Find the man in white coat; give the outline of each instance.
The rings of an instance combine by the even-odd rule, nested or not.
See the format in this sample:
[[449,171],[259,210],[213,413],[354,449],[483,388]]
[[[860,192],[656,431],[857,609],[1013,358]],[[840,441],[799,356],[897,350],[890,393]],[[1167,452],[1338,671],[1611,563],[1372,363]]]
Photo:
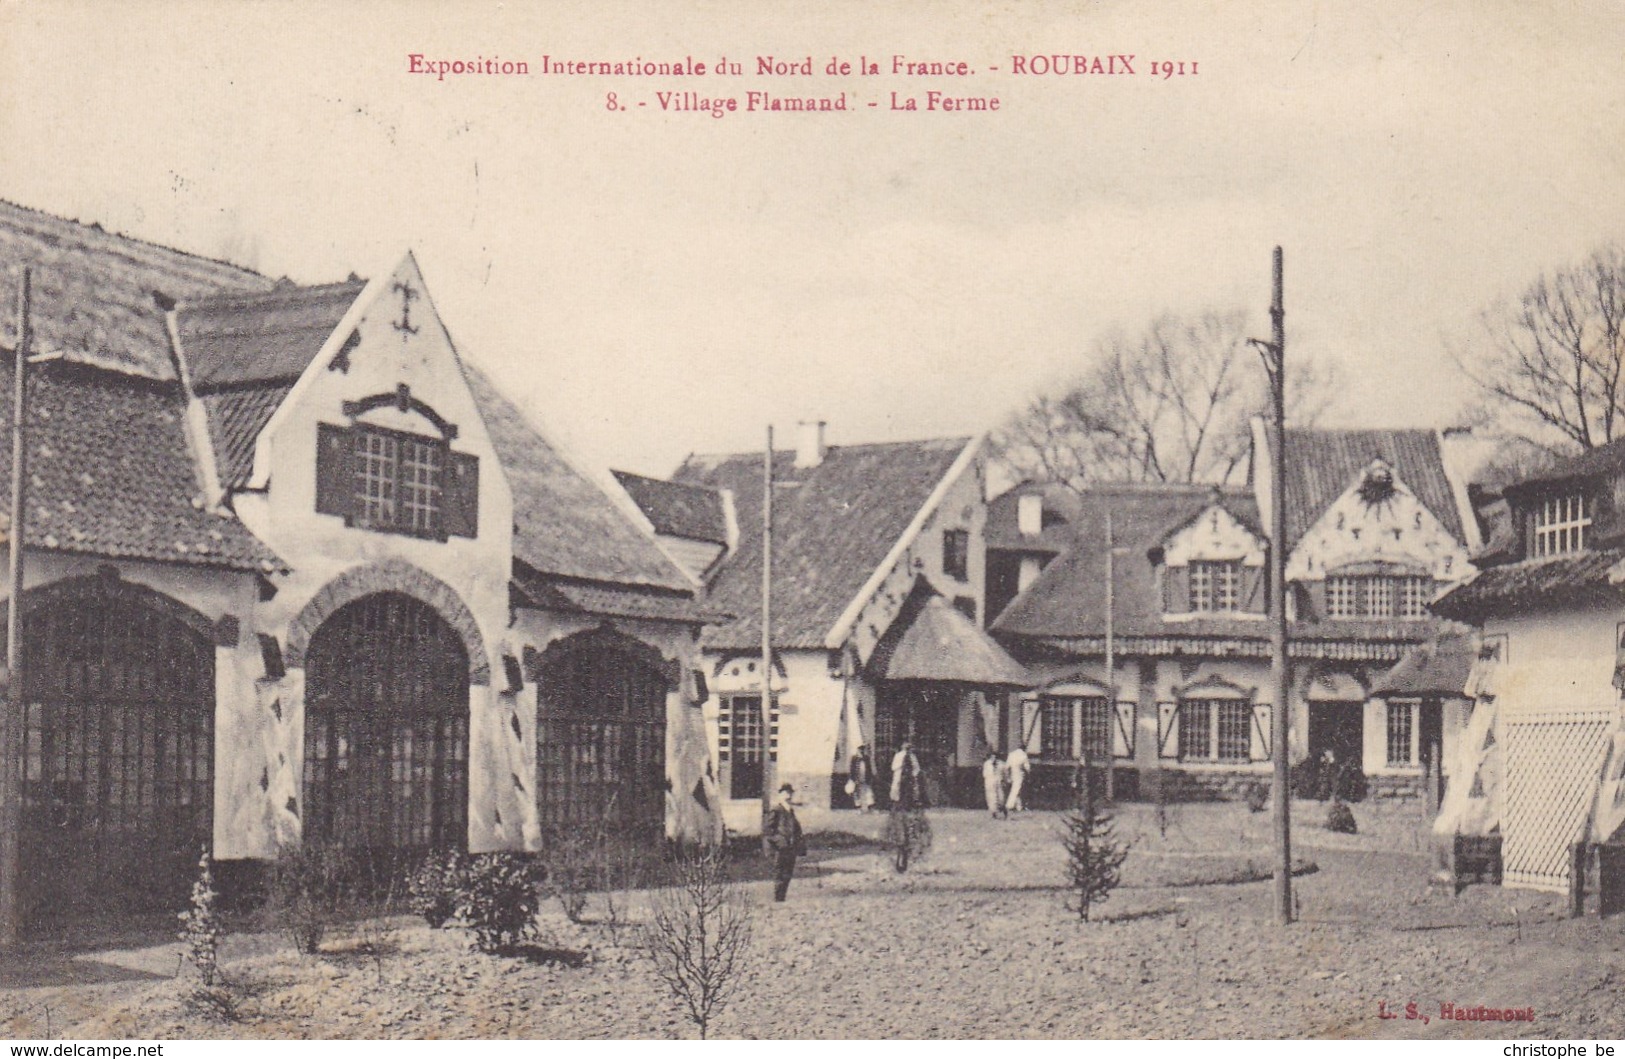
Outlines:
[[1030,769],[1030,760],[1025,748],[1018,744],[1007,753],[1006,768],[1008,772],[1010,788],[1005,807],[1008,812],[1024,811],[1022,792],[1025,780]]

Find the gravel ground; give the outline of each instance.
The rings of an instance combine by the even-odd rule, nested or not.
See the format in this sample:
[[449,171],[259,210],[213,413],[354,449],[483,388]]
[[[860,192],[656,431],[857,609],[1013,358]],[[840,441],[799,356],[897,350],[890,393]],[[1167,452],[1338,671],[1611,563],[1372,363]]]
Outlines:
[[[1333,835],[1320,828],[1324,807],[1299,802],[1295,835],[1300,854],[1314,866],[1296,880],[1301,922],[1286,930],[1273,925],[1269,882],[1190,886],[1199,878],[1231,878],[1269,868],[1269,818],[1230,804],[1181,806],[1160,830],[1148,806],[1122,806],[1118,831],[1136,839],[1122,886],[1087,924],[1065,908],[1055,816],[1035,813],[1000,822],[966,810],[932,812],[935,846],[926,860],[899,877],[872,843],[884,821],[852,814],[803,814],[815,838],[785,905],[772,904],[767,881],[746,882],[757,914],[750,973],[711,1033],[731,1037],[1619,1037],[1625,1030],[1625,918],[1566,920],[1557,897],[1478,885],[1454,897],[1427,889],[1428,861],[1413,807],[1356,806],[1362,835]],[[550,905],[543,913],[544,938],[563,962],[473,954],[458,930],[435,931],[405,917],[334,937],[320,957],[298,957],[273,935],[233,936],[223,955],[238,994],[236,1019],[188,1010],[175,979],[178,946],[166,944],[73,951],[45,946],[0,966],[0,1030],[15,1037],[120,1038],[235,1037],[674,1037],[694,1035],[631,944],[630,934],[601,924],[571,925]],[[1533,1024],[1444,1021],[1440,1003],[1535,1008]],[[385,953],[376,959],[360,948],[368,937]],[[1430,1020],[1404,1018],[1407,1002]],[[1399,1018],[1378,1017],[1381,1002]]]

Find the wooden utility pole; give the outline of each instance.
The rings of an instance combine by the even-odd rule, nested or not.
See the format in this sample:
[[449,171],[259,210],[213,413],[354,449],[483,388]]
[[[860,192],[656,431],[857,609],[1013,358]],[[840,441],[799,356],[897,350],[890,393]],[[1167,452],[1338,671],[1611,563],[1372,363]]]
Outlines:
[[1281,247],[1275,247],[1273,258],[1272,340],[1267,344],[1259,343],[1270,382],[1271,410],[1269,425],[1271,518],[1269,553],[1269,590],[1272,706],[1271,745],[1273,768],[1272,796],[1276,845],[1274,892],[1277,923],[1284,925],[1293,922],[1289,769],[1288,759],[1290,722],[1288,639],[1285,581],[1286,546],[1285,487],[1285,418],[1283,256]]
[[26,367],[31,345],[31,270],[23,270],[16,324],[12,421],[11,508],[7,539],[9,558],[9,595],[7,611],[7,679],[5,715],[0,720],[0,949],[15,949],[20,938],[20,846],[22,783],[22,752],[25,700],[23,692],[21,637],[21,601],[24,573],[22,539],[23,535],[25,466],[24,425],[26,410]]
[[1107,734],[1105,786],[1105,795],[1107,803],[1114,803],[1115,799],[1113,733],[1118,723],[1116,702],[1114,621],[1115,611],[1115,544],[1111,510],[1106,511],[1106,596],[1105,665],[1107,720]]
[[760,717],[762,740],[762,787],[761,798],[764,826],[772,806],[775,775],[772,730],[772,680],[773,664],[771,634],[773,493],[773,429],[771,425],[767,425],[763,472],[763,506],[761,613],[761,684]]

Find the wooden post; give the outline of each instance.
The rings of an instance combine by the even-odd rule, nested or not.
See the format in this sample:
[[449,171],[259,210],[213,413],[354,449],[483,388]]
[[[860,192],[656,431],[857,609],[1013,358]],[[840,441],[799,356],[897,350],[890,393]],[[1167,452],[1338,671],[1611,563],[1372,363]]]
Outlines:
[[25,369],[31,346],[31,270],[23,270],[16,327],[12,421],[11,507],[8,531],[9,595],[7,610],[7,671],[6,710],[0,721],[0,949],[15,949],[21,934],[20,895],[20,846],[22,783],[22,753],[25,701],[23,690],[21,640],[21,600],[24,572],[22,539],[24,515],[26,382]]
[[762,781],[761,804],[765,829],[767,814],[771,811],[776,775],[772,723],[772,680],[773,664],[771,634],[773,487],[773,427],[768,425],[766,431],[766,443],[763,472],[763,531],[761,599],[761,689],[760,708],[762,739]]
[[1286,521],[1285,472],[1285,418],[1283,259],[1282,247],[1276,246],[1273,257],[1272,339],[1266,356],[1271,386],[1270,455],[1271,504],[1269,605],[1271,620],[1271,684],[1274,704],[1272,715],[1273,802],[1276,851],[1274,878],[1275,913],[1278,924],[1290,924],[1294,918],[1291,870],[1289,742],[1291,704],[1289,700],[1288,639],[1285,581]]
[[1114,606],[1114,588],[1115,584],[1114,551],[1115,545],[1111,510],[1107,509],[1106,516],[1106,598],[1105,661],[1108,734],[1105,756],[1105,798],[1108,804],[1115,803],[1114,773],[1115,769],[1114,742],[1113,734],[1117,726],[1115,673]]

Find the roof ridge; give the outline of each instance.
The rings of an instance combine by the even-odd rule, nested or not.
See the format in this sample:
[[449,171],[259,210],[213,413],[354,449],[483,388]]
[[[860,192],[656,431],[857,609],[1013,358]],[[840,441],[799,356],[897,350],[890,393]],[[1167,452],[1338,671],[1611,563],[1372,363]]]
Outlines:
[[359,279],[346,280],[315,284],[296,284],[278,285],[267,289],[217,293],[179,301],[176,308],[182,311],[206,309],[260,307],[283,301],[291,302],[303,297],[331,293],[337,294],[351,288],[358,293],[365,289],[366,281]]
[[127,256],[133,256],[128,252],[138,249],[161,252],[165,255],[172,255],[197,263],[229,269],[257,279],[270,280],[263,273],[226,260],[188,251],[112,229],[104,228],[98,221],[87,222],[53,213],[0,197],[0,207],[18,211],[38,224],[44,222],[80,235],[87,240],[86,249],[90,238],[99,237],[125,249]]
[[[826,454],[857,449],[871,449],[893,447],[904,447],[940,444],[946,446],[964,447],[976,434],[964,434],[910,439],[903,440],[832,444],[826,446]],[[760,458],[763,452],[759,449],[728,452],[691,452],[684,460],[679,469],[693,461],[718,460],[728,460],[742,458]],[[774,456],[794,456],[797,451],[794,447],[786,448],[775,447]]]

